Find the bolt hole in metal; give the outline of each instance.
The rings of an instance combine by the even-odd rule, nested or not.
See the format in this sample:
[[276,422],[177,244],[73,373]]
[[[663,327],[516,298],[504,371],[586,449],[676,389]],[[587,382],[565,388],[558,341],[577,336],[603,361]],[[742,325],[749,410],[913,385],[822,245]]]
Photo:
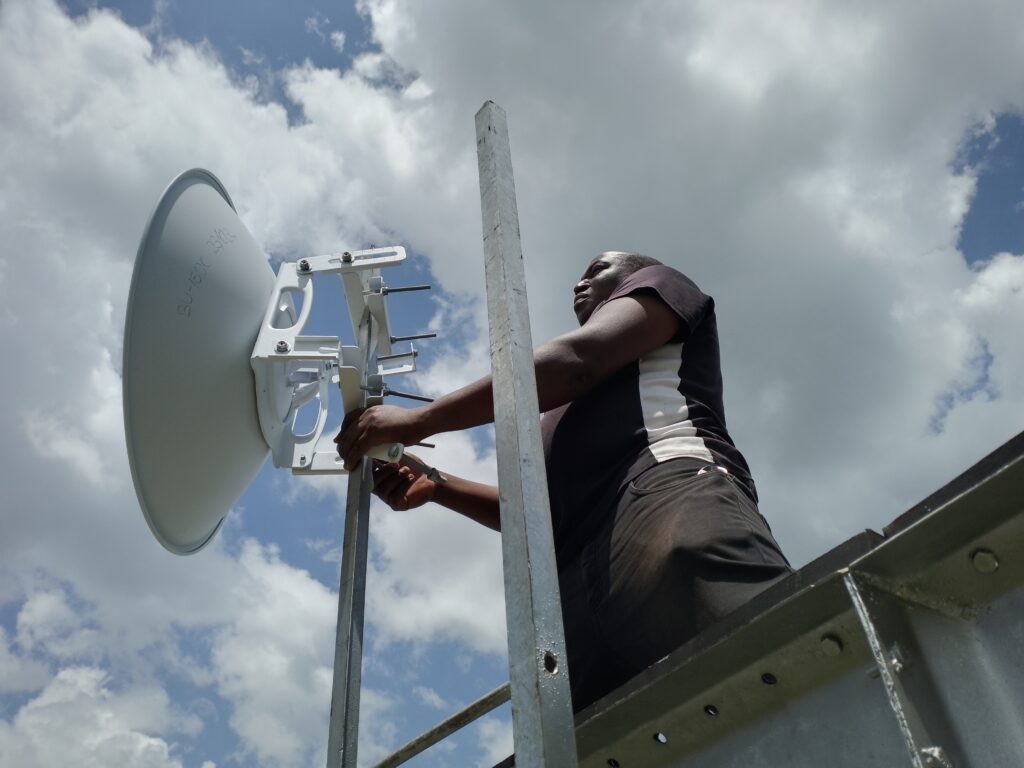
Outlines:
[[550,651],[546,651],[543,658],[544,669],[550,674],[555,674],[558,667],[558,661],[556,656]]
[[717,717],[719,713],[718,709],[714,704],[709,704],[704,706],[704,711],[707,716],[712,717]]
[[607,762],[608,768],[620,768],[620,762],[613,758],[609,758]]
[[777,685],[778,681],[777,677],[773,674],[769,672],[766,672],[761,675],[761,680],[764,684],[768,686],[772,686]]
[[664,733],[660,732],[655,732],[653,735],[653,740],[659,744],[663,745],[668,743],[668,737]]
[[826,656],[833,657],[839,656],[843,650],[843,642],[837,635],[830,633],[822,636],[820,639],[821,650]]
[[991,574],[998,570],[999,566],[999,562],[997,557],[991,550],[980,548],[973,551],[970,556],[972,564],[976,571],[983,574]]

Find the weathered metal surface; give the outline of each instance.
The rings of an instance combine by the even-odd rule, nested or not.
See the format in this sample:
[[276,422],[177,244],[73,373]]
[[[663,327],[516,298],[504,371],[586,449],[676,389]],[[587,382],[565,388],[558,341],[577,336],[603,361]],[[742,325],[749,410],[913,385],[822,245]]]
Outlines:
[[453,733],[508,701],[510,697],[510,685],[505,683],[439,724],[426,731],[401,747],[379,763],[373,768],[393,768],[403,764]]
[[920,768],[995,768],[1021,764],[1024,753],[1024,437],[1017,437],[887,528],[888,539],[868,533],[819,558],[581,714],[576,722],[581,767],[685,766],[689,768],[804,766],[914,766]]
[[943,710],[936,702],[934,687],[926,674],[908,675],[910,659],[918,656],[916,643],[904,624],[900,610],[884,595],[858,584],[853,573],[845,573],[843,580],[871,651],[895,721],[907,748],[907,762],[914,768],[925,768],[925,756],[950,755],[952,735]]
[[505,111],[488,101],[476,115],[476,126],[491,349],[496,434],[514,743],[518,763],[524,766],[570,768],[577,765],[562,621],[545,470],[540,437],[539,413],[517,209]]
[[[361,680],[363,632],[368,551],[369,507],[372,485],[372,463],[364,460],[358,469],[349,473],[347,493],[339,594],[327,760],[327,768],[356,768]],[[365,355],[362,368],[364,377],[375,352],[374,320],[369,313],[364,313],[357,328],[359,343]],[[367,396],[362,394],[363,405],[368,403]]]

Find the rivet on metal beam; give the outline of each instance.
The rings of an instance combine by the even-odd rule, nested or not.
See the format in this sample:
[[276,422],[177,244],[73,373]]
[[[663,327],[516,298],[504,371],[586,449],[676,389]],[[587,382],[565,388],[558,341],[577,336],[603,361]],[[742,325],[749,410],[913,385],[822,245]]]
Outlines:
[[653,737],[654,741],[663,745],[668,743],[668,737],[664,733],[660,732],[654,732]]
[[843,642],[837,635],[831,634],[826,634],[820,638],[821,649],[826,656],[835,657],[841,654],[843,650]]
[[704,711],[706,715],[710,717],[714,717],[718,716],[719,712],[718,708],[714,704],[709,704],[704,706]]
[[772,686],[776,685],[778,681],[777,677],[773,674],[769,672],[761,674],[761,680],[765,685]]
[[614,758],[609,758],[607,762],[608,768],[620,768],[620,763]]
[[985,549],[977,549],[971,555],[971,561],[973,566],[978,573],[989,574],[994,573],[999,567],[999,561],[992,551]]

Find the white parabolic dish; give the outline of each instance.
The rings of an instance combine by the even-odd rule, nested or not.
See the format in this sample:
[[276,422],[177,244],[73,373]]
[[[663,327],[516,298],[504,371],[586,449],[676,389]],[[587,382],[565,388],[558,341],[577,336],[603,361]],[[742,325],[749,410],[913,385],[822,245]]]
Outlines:
[[179,175],[165,190],[143,234],[136,259],[126,315],[123,368],[123,406],[128,453],[137,496],[149,527],[162,545],[176,555],[197,552],[213,537],[229,510],[256,475],[269,451],[260,429],[250,357],[274,286],[274,275],[263,252],[238,217],[228,194],[214,174],[195,168]]

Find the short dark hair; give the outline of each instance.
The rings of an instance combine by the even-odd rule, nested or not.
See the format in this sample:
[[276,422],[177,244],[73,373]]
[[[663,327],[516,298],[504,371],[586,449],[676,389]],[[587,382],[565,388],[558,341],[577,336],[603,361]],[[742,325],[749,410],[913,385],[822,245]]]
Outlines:
[[625,267],[629,274],[648,266],[662,265],[662,262],[654,258],[639,253],[627,252],[620,257],[620,261]]

